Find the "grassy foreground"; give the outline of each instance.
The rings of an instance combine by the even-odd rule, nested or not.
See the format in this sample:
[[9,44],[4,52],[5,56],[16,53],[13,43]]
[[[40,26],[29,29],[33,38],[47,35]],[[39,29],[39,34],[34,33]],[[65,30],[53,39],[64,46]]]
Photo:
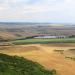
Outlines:
[[21,44],[19,45],[24,44],[38,44],[38,43],[42,44],[55,43],[75,43],[75,38],[66,38],[62,39],[64,38],[58,39],[36,39],[32,38],[34,39],[28,39],[18,40],[10,41],[14,44],[19,44],[17,45]]
[[55,70],[49,71],[44,69],[44,67],[39,64],[35,62],[30,61],[21,57],[15,56],[11,56],[4,54],[0,54],[0,75],[56,75],[56,71]]

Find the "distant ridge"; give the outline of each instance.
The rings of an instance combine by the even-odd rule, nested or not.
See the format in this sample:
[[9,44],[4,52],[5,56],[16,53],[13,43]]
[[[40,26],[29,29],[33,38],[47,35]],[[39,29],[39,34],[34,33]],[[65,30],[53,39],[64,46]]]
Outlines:
[[13,26],[20,25],[24,25],[33,26],[37,25],[35,26],[54,26],[52,27],[57,26],[60,27],[58,26],[71,27],[75,27],[75,24],[71,24],[59,23],[48,23],[44,22],[46,23],[40,22],[0,22],[0,27],[2,25],[6,26],[4,25],[8,26],[6,25],[15,25]]

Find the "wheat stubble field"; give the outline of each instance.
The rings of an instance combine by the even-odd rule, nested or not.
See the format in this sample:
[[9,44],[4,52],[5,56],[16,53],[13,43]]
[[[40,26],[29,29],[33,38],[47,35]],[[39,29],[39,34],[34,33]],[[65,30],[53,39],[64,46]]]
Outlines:
[[[55,69],[56,70],[58,75],[75,75],[75,71],[74,73],[75,67],[75,61],[70,59],[65,58],[68,56],[69,57],[75,57],[74,50],[73,51],[72,53],[70,50],[70,49],[75,49],[75,44],[73,43],[74,44],[70,43],[72,44],[68,43],[63,44],[65,43],[62,44],[34,44],[24,45],[20,45],[6,46],[0,46],[0,53],[2,53],[10,55],[18,55],[18,56],[26,58],[33,61],[38,62],[42,65],[45,66],[46,69]],[[58,50],[64,50],[63,53],[62,53]],[[59,51],[56,51],[57,50]]]

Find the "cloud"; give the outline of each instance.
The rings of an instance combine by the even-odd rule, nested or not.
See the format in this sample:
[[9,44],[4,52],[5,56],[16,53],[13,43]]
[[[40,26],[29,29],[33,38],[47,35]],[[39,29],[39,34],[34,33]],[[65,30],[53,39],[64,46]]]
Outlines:
[[1,22],[4,18],[4,20],[9,20],[11,19],[13,21],[17,20],[30,21],[45,21],[52,22],[50,21],[55,22],[60,22],[58,21],[63,22],[74,22],[75,17],[74,13],[75,15],[75,9],[74,11],[75,7],[75,0],[0,0],[0,18]]

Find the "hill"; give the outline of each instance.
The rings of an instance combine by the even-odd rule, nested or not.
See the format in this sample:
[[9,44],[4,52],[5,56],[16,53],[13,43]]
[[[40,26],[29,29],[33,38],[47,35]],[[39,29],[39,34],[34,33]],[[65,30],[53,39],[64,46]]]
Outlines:
[[[61,44],[55,43],[57,44],[35,44],[21,45],[6,46],[0,46],[0,53],[1,53],[13,56],[15,55],[26,58],[27,59],[32,61],[37,62],[42,65],[47,69],[49,70],[54,69],[55,69],[58,75],[75,75],[75,70],[74,72],[75,68],[75,60],[69,59],[71,58],[67,58],[65,57],[70,57],[75,58],[75,50],[74,52],[75,48],[75,44],[73,43],[59,43]],[[59,52],[62,51],[63,51],[63,53]]]
[[39,64],[35,62],[30,61],[21,57],[15,56],[9,56],[5,54],[0,54],[0,75],[56,75],[56,71],[55,70],[49,71],[44,69],[44,67]]

